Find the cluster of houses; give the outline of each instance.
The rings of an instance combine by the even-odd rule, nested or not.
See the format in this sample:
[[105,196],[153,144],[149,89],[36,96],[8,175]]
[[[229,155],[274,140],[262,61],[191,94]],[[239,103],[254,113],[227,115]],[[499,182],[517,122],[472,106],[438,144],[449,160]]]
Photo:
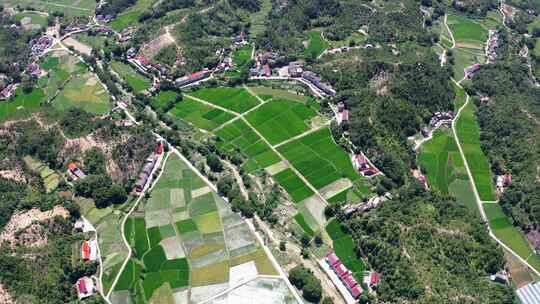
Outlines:
[[33,63],[31,63],[27,65],[26,69],[26,73],[30,76],[37,78],[41,75],[42,71],[39,66],[40,65]]
[[326,256],[326,261],[331,268],[336,274],[348,290],[353,298],[356,299],[362,294],[363,290],[356,280],[353,276],[352,272],[347,269],[346,267],[340,260],[335,253],[330,251]]
[[453,111],[448,111],[446,112],[436,112],[430,120],[429,124],[432,128],[436,128],[442,125],[443,124],[451,124],[452,121],[454,117],[454,115]]
[[169,71],[165,66],[158,63],[152,63],[149,59],[142,55],[137,55],[137,50],[133,47],[128,50],[126,54],[129,62],[133,65],[140,71],[144,74],[157,73],[164,76],[169,74]]
[[31,39],[29,43],[31,47],[31,57],[36,58],[40,57],[45,51],[47,49],[52,46],[54,40],[53,36],[45,35],[38,38]]
[[164,149],[164,145],[162,141],[159,141],[154,151],[147,159],[142,171],[139,175],[134,187],[134,193],[141,194],[149,180],[151,179],[151,175],[157,163],[159,156],[163,153]]
[[512,174],[510,173],[506,173],[502,175],[498,175],[496,179],[496,184],[497,194],[500,195],[504,192],[505,188],[507,188],[512,182]]
[[64,28],[62,29],[61,33],[63,34],[67,34],[77,32],[89,31],[89,26],[86,24],[73,23],[68,25]]
[[232,40],[233,44],[237,46],[246,45],[248,44],[247,37],[246,33],[243,31],[237,35],[233,37],[232,36]]
[[96,21],[99,23],[108,23],[113,20],[114,17],[113,16],[109,14],[105,15],[101,14],[97,14],[99,15],[96,15]]
[[315,74],[314,72],[309,71],[306,71],[302,72],[302,79],[303,79],[307,81],[313,85],[325,94],[332,97],[336,96],[336,91],[329,85],[322,82],[320,77]]
[[18,84],[11,83],[4,85],[0,84],[0,100],[4,100],[8,99],[12,96],[16,89],[18,85]]
[[74,162],[68,164],[68,168],[67,172],[71,179],[75,181],[82,178],[86,177],[86,175]]
[[122,43],[130,41],[133,37],[134,33],[136,32],[136,28],[134,27],[128,27],[121,31],[119,34],[118,40]]
[[481,66],[480,64],[476,63],[469,66],[464,69],[465,77],[471,79],[478,70],[480,70]]
[[367,44],[359,46],[344,46],[337,48],[329,49],[324,52],[327,54],[333,54],[344,53],[355,50],[360,49],[365,49],[374,48],[373,44]]
[[493,62],[496,59],[497,55],[496,51],[499,46],[499,35],[497,30],[489,30],[489,37],[487,41],[485,52],[489,62]]
[[[81,253],[81,258],[85,261],[96,261],[99,255],[97,241],[94,227],[84,218],[81,218],[75,222],[74,226],[75,230],[84,232],[86,236],[91,236],[87,239],[83,240],[80,247]],[[85,276],[80,278],[76,281],[75,285],[77,292],[78,298],[81,300],[88,297],[92,296],[96,291],[97,293],[96,283],[92,277]]]
[[363,212],[368,211],[378,206],[382,203],[392,198],[392,195],[388,192],[381,196],[374,196],[370,198],[367,202],[362,202],[351,204],[345,204],[342,208],[342,209],[345,214],[346,215],[350,215],[357,212]]
[[369,160],[364,154],[365,153],[361,152],[360,153],[354,156],[353,159],[353,163],[356,169],[364,176],[368,177],[372,177],[377,175],[381,173],[381,171],[372,164]]
[[183,87],[194,83],[205,79],[211,76],[211,70],[209,70],[205,68],[204,70],[193,73],[176,79],[175,81],[175,85],[179,87]]

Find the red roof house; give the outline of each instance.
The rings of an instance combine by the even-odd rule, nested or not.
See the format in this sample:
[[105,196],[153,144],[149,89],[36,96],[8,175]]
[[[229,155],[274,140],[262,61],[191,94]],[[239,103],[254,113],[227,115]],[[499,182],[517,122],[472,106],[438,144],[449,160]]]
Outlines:
[[334,270],[340,278],[341,277],[346,276],[349,272],[347,268],[340,262],[339,262],[332,266]]
[[84,294],[88,293],[88,291],[86,287],[86,283],[84,278],[79,278],[81,279],[78,279],[76,284],[79,294]]
[[354,287],[358,285],[357,281],[355,280],[353,276],[349,273],[341,278],[345,286],[350,290]]
[[163,153],[164,149],[164,147],[163,142],[160,141],[157,146],[155,150],[155,153],[159,155]]
[[361,295],[363,291],[361,287],[359,286],[361,285],[358,285],[356,286],[351,289],[350,290],[351,295],[356,299],[357,298]]
[[326,259],[329,265],[332,266],[336,265],[336,264],[340,263],[340,261],[338,257],[337,257],[335,253],[331,252],[330,252],[326,255]]
[[379,277],[377,273],[375,272],[371,272],[370,275],[370,279],[369,284],[371,287],[377,285],[379,281]]
[[149,60],[143,56],[138,56],[137,59],[142,65],[146,65],[145,66],[150,64]]
[[91,259],[90,258],[91,249],[88,242],[89,241],[84,240],[82,244],[82,249],[81,247],[82,254],[82,258],[85,260]]
[[342,113],[342,121],[348,121],[349,119],[349,117],[348,110],[343,110]]
[[265,64],[263,67],[263,69],[265,76],[270,77],[271,75],[271,70],[268,64]]

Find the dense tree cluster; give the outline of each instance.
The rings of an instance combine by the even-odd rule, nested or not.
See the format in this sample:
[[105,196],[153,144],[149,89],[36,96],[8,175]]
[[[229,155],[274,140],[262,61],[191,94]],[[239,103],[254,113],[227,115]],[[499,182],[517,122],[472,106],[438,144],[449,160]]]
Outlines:
[[75,182],[75,193],[80,196],[93,199],[97,208],[104,208],[112,204],[119,204],[124,202],[127,198],[127,194],[124,188],[114,183],[108,175],[104,174],[92,174]]
[[298,265],[289,271],[289,281],[302,292],[303,297],[310,302],[314,303],[318,303],[321,299],[322,295],[322,289],[320,281],[315,276],[312,271],[302,265]]
[[361,214],[348,218],[342,214],[337,215],[343,222],[343,228],[351,233],[356,241],[358,254],[367,257],[370,265],[384,277],[378,290],[379,300],[389,303],[411,302],[418,303],[443,303],[458,295],[462,298],[467,298],[469,303],[513,303],[513,294],[508,286],[490,282],[486,276],[503,268],[504,262],[503,253],[490,238],[479,219],[471,210],[452,199],[440,197],[437,193],[426,192],[417,185],[407,188],[402,188],[396,198],[366,214]]

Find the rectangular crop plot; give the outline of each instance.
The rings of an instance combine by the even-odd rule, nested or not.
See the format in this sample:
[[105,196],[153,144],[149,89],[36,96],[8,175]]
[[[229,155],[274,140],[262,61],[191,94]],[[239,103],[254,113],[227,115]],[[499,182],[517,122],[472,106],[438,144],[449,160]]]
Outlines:
[[313,117],[318,116],[316,112],[303,104],[288,100],[276,100],[272,99],[254,111],[247,114],[246,118],[251,125],[256,129],[273,145],[277,144],[309,130],[310,128],[309,122]]
[[236,120],[218,131],[216,133],[221,140],[218,144],[220,147],[230,152],[238,150],[250,161],[254,163],[254,168],[259,169],[263,169],[280,161],[279,156],[274,152],[270,148],[243,120]]
[[345,177],[352,181],[362,178],[354,169],[348,154],[334,142],[332,137],[328,128],[324,128],[319,131],[310,134],[279,147],[278,149],[282,154],[315,188],[319,189],[334,182],[339,179]]
[[243,113],[256,106],[260,103],[258,99],[243,88],[238,88],[220,87],[218,88],[206,88],[193,92],[191,95],[211,103],[233,111],[239,113]]
[[180,118],[192,123],[194,125],[199,128],[207,130],[212,130],[235,117],[231,114],[223,111],[206,105],[186,97],[184,100],[176,104],[169,112],[171,116]]
[[480,130],[474,115],[475,108],[474,104],[471,102],[463,109],[457,121],[456,127],[458,136],[473,177],[474,182],[477,188],[481,200],[486,201],[494,201],[495,197],[491,171],[489,163],[481,148],[480,141]]
[[471,20],[465,17],[457,15],[448,15],[448,25],[453,34],[456,43],[472,44],[472,46],[478,46],[482,47],[483,43],[486,41],[488,32],[482,25]]
[[286,190],[294,201],[294,202],[298,203],[310,196],[313,195],[313,191],[296,175],[292,169],[287,169],[273,176],[276,181]]

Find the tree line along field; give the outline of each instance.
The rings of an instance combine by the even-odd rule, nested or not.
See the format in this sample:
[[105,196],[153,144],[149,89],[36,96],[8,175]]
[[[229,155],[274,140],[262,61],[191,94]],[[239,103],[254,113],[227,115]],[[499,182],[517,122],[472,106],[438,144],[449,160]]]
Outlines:
[[326,227],[326,231],[332,240],[333,248],[334,251],[341,261],[353,274],[357,281],[361,282],[363,281],[364,271],[366,270],[366,266],[363,260],[357,257],[355,250],[355,244],[351,236],[343,231],[340,224],[338,220],[334,218],[327,223]]
[[127,266],[120,275],[112,297],[125,300],[130,297],[137,303],[154,303],[164,298],[180,299],[187,302],[202,296],[209,298],[220,290],[208,291],[208,285],[229,283],[229,270],[235,266],[253,261],[259,274],[276,276],[277,272],[242,218],[231,211],[229,205],[222,199],[194,172],[175,154],[170,154],[165,163],[164,171],[150,192],[150,197],[142,203],[126,222],[125,234],[133,250],[133,254]]
[[177,92],[170,90],[160,90],[158,94],[152,97],[151,102],[153,106],[157,108],[162,109],[170,102],[174,102],[180,96]]
[[242,88],[218,87],[220,88],[205,88],[192,92],[187,96],[192,96],[235,112],[241,114],[260,104],[260,101],[246,90]]

